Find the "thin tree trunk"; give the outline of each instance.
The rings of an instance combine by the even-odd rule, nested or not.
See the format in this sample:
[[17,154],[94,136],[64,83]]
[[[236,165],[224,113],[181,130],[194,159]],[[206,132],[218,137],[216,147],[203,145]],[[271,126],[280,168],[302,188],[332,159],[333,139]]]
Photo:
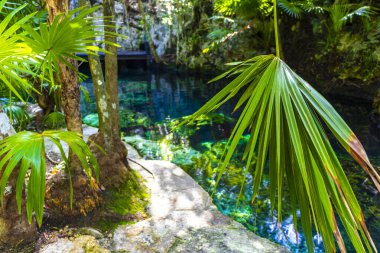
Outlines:
[[[108,106],[106,94],[107,94],[106,85],[100,59],[98,55],[88,55],[88,59],[93,83],[96,101],[97,110],[99,119],[99,131],[104,137],[105,150],[109,152],[112,148],[112,130],[111,125],[109,121],[109,116],[110,114]],[[86,5],[91,6],[91,3],[87,0],[79,0],[78,3],[79,7],[82,7]]]
[[142,16],[142,18],[144,29],[145,32],[147,37],[150,50],[156,63],[160,63],[161,61],[161,60],[155,48],[152,36],[151,36],[149,23],[147,19],[147,16],[144,9],[144,4],[143,6],[142,0],[138,0],[138,4],[140,12]]
[[[111,127],[112,129],[112,138],[115,139],[115,138],[120,139],[120,119],[119,112],[118,89],[118,68],[117,51],[117,47],[113,45],[106,44],[104,48],[112,54],[105,54],[105,71],[106,91],[106,96],[109,107],[108,106]],[[106,19],[104,28],[105,32],[105,40],[117,44],[116,37],[107,33],[116,33],[115,23],[115,20]],[[115,0],[104,0],[103,4],[104,6],[104,17],[110,17],[115,18]]]

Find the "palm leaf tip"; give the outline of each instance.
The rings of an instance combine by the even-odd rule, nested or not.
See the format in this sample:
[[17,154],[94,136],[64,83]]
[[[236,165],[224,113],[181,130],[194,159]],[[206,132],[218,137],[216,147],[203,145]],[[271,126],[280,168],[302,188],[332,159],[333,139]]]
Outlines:
[[380,176],[369,160],[364,148],[359,140],[353,132],[347,142],[349,147],[348,150],[349,153],[360,165],[370,177],[376,187],[378,192],[380,192]]
[[[360,207],[342,167],[328,139],[324,129],[320,121],[324,121],[337,138],[357,159],[366,171],[371,165],[358,139],[348,139],[352,132],[340,116],[324,98],[279,58],[269,55],[254,58],[234,67],[214,80],[234,75],[237,77],[227,85],[186,121],[189,122],[206,113],[213,111],[240,92],[241,96],[235,108],[243,108],[229,139],[219,168],[218,183],[223,174],[227,172],[227,166],[231,159],[243,134],[250,132],[250,138],[247,144],[245,155],[246,166],[254,168],[253,183],[253,202],[258,192],[264,174],[264,167],[269,166],[269,190],[271,203],[277,207],[280,217],[283,199],[282,188],[292,192],[292,213],[301,212],[300,219],[310,253],[314,249],[312,232],[314,226],[321,235],[326,251],[336,252],[334,240],[342,252],[346,252],[345,246],[334,215],[338,215],[353,245],[358,252],[365,252],[365,247],[371,251],[370,243],[375,248],[372,240],[366,228]],[[258,157],[256,162],[252,163],[254,156]]]

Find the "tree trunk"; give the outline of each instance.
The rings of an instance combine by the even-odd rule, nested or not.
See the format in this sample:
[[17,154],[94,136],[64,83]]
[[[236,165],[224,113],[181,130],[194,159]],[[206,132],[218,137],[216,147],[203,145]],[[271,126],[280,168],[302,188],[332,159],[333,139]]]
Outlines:
[[[99,202],[99,189],[97,185],[83,173],[80,161],[70,148],[69,153],[69,162],[68,166],[71,172],[72,182],[74,191],[73,208],[70,207],[70,193],[67,189],[69,182],[68,176],[61,173],[57,173],[47,181],[46,204],[51,207],[50,211],[54,216],[58,217],[62,215],[67,216],[74,216],[85,215],[89,212],[95,209]],[[80,134],[83,134],[82,121],[80,110],[80,91],[78,82],[77,61],[72,59],[66,59],[74,68],[74,70],[62,62],[59,65],[59,75],[56,76],[56,81],[61,84],[61,103],[68,131],[76,132]],[[62,13],[67,13],[69,10],[69,0],[46,0],[47,9],[49,14],[48,19],[50,24],[56,16]]]
[[140,12],[142,16],[142,20],[144,28],[145,34],[146,34],[149,45],[150,50],[156,63],[160,63],[161,61],[160,57],[159,57],[155,48],[152,36],[151,36],[149,23],[147,19],[147,16],[144,9],[144,4],[143,6],[142,0],[138,0],[138,4]]
[[[75,132],[83,134],[81,113],[80,112],[80,91],[78,83],[78,76],[77,72],[71,69],[63,63],[59,63],[60,69],[61,91],[61,103],[62,107],[65,117],[66,124],[68,131]],[[77,156],[74,155],[71,149],[69,151],[69,167],[73,176],[81,175],[82,173],[81,163]],[[67,59],[67,61],[75,67],[77,67],[77,60]]]
[[[16,192],[15,190],[18,171],[16,168],[12,173],[7,184],[7,189],[5,193],[4,200],[4,206],[0,210],[0,245],[7,246],[15,246],[21,243],[26,243],[31,242],[35,240],[37,236],[37,229],[34,219],[32,224],[28,224],[27,218],[25,210],[25,191],[23,191],[22,213],[19,216],[16,200]],[[0,140],[10,135],[13,135],[15,132],[9,121],[8,116],[4,113],[0,112]],[[1,172],[0,174],[0,180],[1,178]]]
[[[104,148],[107,150],[111,150],[112,146],[112,128],[109,119],[109,111],[107,99],[106,95],[107,93],[105,80],[100,59],[98,55],[88,55],[88,59],[93,83],[96,101],[97,111],[99,119],[99,132],[104,136],[105,142]],[[82,7],[86,5],[91,6],[90,2],[87,0],[78,0],[78,6]]]
[[56,16],[62,13],[67,13],[69,10],[69,4],[70,4],[69,0],[46,0],[46,5],[48,13],[48,22],[51,23],[53,23],[52,22]]
[[[83,135],[81,112],[80,114],[80,91],[78,83],[78,74],[75,70],[71,69],[63,63],[59,63],[59,74],[57,78],[61,85],[61,102],[63,110],[68,131],[76,132]],[[46,4],[48,12],[48,20],[51,24],[56,16],[62,13],[67,13],[69,10],[69,0],[46,0]],[[81,164],[79,160],[73,153],[70,149],[69,152],[69,167],[73,175],[80,175],[82,172]],[[67,59],[68,62],[75,68],[77,68],[77,60]]]
[[[106,92],[106,96],[108,104],[109,114],[112,131],[112,138],[120,138],[120,119],[119,112],[118,89],[118,68],[117,49],[114,45],[106,44],[104,48],[112,54],[105,54],[105,72]],[[113,20],[107,19],[105,22],[105,40],[117,44],[116,37],[113,35],[108,35],[107,32],[112,33],[116,33],[116,30],[114,26],[115,22],[115,0],[104,0],[104,17],[113,17]]]

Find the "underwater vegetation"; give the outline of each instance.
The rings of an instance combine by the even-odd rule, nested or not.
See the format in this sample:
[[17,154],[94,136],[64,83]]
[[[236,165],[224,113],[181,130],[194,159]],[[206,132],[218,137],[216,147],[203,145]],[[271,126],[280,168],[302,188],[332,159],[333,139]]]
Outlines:
[[[126,109],[121,109],[120,112],[120,126],[123,130],[128,129],[130,129],[136,127],[147,127],[151,125],[152,124],[149,118],[143,114],[138,112],[136,112]],[[83,123],[94,127],[99,127],[99,119],[98,114],[94,113],[95,114],[89,114],[83,117]]]

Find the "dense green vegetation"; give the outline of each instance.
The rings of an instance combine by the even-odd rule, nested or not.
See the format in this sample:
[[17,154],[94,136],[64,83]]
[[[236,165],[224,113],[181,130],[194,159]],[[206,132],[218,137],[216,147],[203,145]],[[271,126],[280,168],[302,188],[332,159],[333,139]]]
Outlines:
[[[325,252],[346,252],[353,249],[357,252],[377,252],[377,244],[368,231],[364,215],[371,214],[378,218],[378,206],[370,204],[371,210],[362,210],[356,195],[357,180],[368,178],[374,191],[380,191],[380,177],[356,135],[322,94],[340,94],[372,100],[374,125],[380,124],[380,6],[378,1],[340,0],[190,0],[122,1],[123,19],[128,15],[127,30],[119,19],[120,4],[117,0],[92,1],[80,0],[74,4],[67,0],[23,1],[0,0],[0,114],[2,121],[0,125],[0,248],[12,249],[20,244],[29,244],[36,241],[37,229],[44,225],[44,214],[51,213],[53,222],[68,219],[67,224],[89,214],[100,217],[94,226],[108,232],[120,224],[145,218],[149,195],[140,176],[128,164],[128,152],[124,142],[131,143],[145,158],[169,160],[179,165],[195,178],[194,168],[202,168],[200,183],[221,205],[229,202],[219,187],[232,188],[236,199],[236,211],[227,213],[254,231],[258,230],[247,221],[252,211],[248,206],[268,207],[278,223],[282,222],[283,214],[292,215],[295,232],[303,231],[309,253],[314,251],[314,234],[321,236]],[[143,113],[130,109],[128,105],[147,106],[150,102],[148,85],[131,82],[125,95],[118,85],[118,50],[130,50],[145,43],[152,59],[147,61],[148,67],[163,69],[224,72],[210,81],[228,83],[193,114],[157,123]],[[186,144],[204,126],[227,126],[228,139],[201,143],[202,152]],[[345,170],[346,159],[334,152],[331,135],[359,165],[354,171],[361,176],[356,179],[351,170]],[[80,97],[88,104],[94,103],[96,113],[81,116]],[[97,132],[84,141],[82,123],[98,128]],[[225,103],[233,103],[232,116],[217,112]],[[89,90],[79,83],[91,77],[94,93],[92,102]],[[141,127],[151,140],[129,135]],[[80,62],[88,64],[89,77],[79,72]],[[48,153],[54,148],[58,148],[59,162]],[[165,138],[158,138],[157,128],[165,132]],[[99,53],[104,53],[104,61],[100,60]],[[258,195],[260,190],[266,190],[264,195]],[[18,132],[7,126],[12,125]]]

